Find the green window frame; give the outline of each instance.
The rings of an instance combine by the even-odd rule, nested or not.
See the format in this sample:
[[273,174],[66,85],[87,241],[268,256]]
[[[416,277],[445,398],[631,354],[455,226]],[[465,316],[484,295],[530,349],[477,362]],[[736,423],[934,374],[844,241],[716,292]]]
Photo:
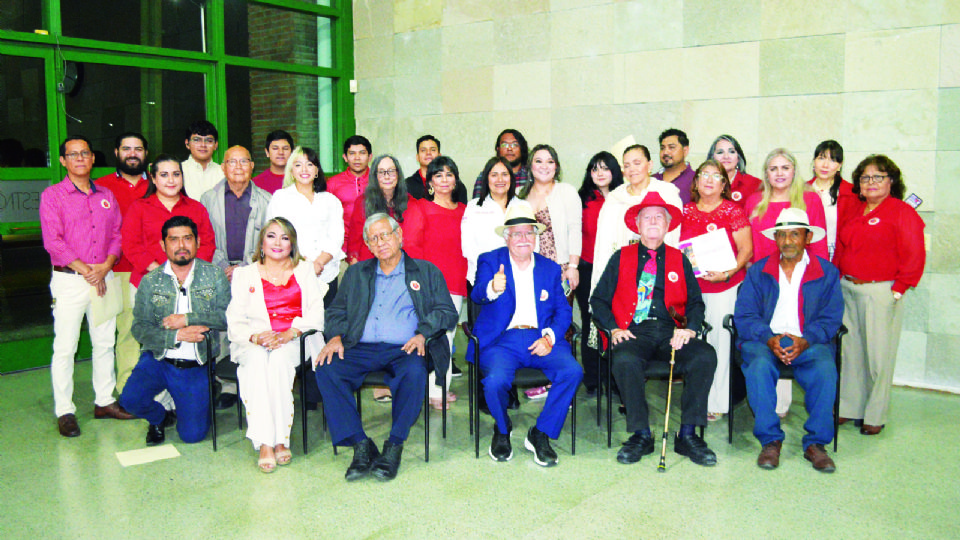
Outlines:
[[[339,143],[355,132],[354,98],[349,85],[354,76],[352,2],[337,0],[330,6],[312,4],[301,0],[248,0],[248,4],[256,4],[304,13],[330,20],[332,67],[311,66],[233,56],[225,54],[224,15],[224,0],[208,0],[205,7],[206,51],[200,52],[68,37],[62,35],[61,2],[74,0],[40,0],[43,4],[43,24],[47,34],[0,30],[0,54],[40,58],[44,60],[45,85],[43,98],[46,104],[48,140],[51,155],[50,166],[45,168],[0,168],[0,180],[48,180],[51,184],[60,181],[66,173],[56,158],[56,150],[60,143],[72,130],[68,130],[67,119],[54,83],[62,77],[63,60],[201,73],[205,75],[205,105],[208,120],[218,127],[221,141],[229,140],[227,100],[225,84],[227,66],[234,66],[330,79],[332,85],[332,132],[320,134],[320,139],[333,141],[329,148],[318,148],[324,162],[333,164],[335,170],[341,168]],[[22,223],[0,223],[0,235],[39,232],[37,222]],[[93,177],[109,173],[113,168],[99,168],[93,171]],[[227,145],[221,145],[214,157],[221,161]]]

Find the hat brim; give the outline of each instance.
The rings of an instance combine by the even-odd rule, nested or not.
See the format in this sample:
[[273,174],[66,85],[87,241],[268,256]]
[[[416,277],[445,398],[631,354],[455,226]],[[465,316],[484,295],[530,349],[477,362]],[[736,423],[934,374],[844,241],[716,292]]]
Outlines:
[[761,231],[762,235],[771,240],[775,240],[775,232],[778,230],[782,230],[800,228],[805,228],[814,234],[810,244],[811,244],[821,241],[826,237],[826,232],[823,228],[802,223],[791,223],[789,224],[781,224]]
[[543,233],[547,229],[545,225],[535,220],[531,220],[528,218],[517,218],[504,224],[496,226],[494,230],[497,236],[502,236],[505,230],[511,227],[530,225],[534,226],[538,235]]

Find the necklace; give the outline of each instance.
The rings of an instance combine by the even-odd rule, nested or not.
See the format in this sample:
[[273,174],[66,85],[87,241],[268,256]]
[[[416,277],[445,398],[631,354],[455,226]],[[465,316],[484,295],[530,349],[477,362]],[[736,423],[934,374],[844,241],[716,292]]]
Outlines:
[[263,271],[264,277],[272,284],[277,286],[283,283],[284,274],[287,272],[287,268],[281,268],[279,275],[272,275],[264,264]]

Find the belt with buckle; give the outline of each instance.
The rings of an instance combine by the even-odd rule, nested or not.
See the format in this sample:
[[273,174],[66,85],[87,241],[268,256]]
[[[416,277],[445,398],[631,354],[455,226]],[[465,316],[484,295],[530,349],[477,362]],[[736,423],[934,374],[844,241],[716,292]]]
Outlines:
[[508,328],[508,330],[517,329],[537,329],[537,327],[536,326],[528,325],[518,325]]
[[867,284],[876,283],[879,281],[863,280],[859,279],[849,275],[844,275],[843,278],[848,281],[856,285],[860,285]]
[[171,358],[164,358],[163,360],[168,363],[179,369],[185,369],[201,367],[201,365],[198,361],[192,360],[183,360]]
[[53,266],[53,271],[61,272],[63,273],[77,275],[79,273],[72,269],[67,266]]

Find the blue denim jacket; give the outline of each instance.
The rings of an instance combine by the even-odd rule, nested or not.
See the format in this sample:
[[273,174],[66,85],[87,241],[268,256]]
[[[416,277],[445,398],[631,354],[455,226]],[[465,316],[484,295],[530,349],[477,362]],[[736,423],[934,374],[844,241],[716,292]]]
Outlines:
[[[137,290],[134,308],[134,321],[131,332],[144,350],[149,351],[158,359],[166,350],[176,346],[176,330],[164,329],[162,322],[165,317],[175,313],[177,296],[179,290],[174,278],[164,272],[164,267],[160,266],[144,276]],[[219,354],[219,339],[218,330],[226,330],[226,310],[231,298],[230,284],[220,267],[195,258],[192,282],[189,289],[191,312],[186,314],[187,325],[202,325],[210,328],[211,354],[215,359]],[[206,348],[201,346],[197,350],[205,357]]]

